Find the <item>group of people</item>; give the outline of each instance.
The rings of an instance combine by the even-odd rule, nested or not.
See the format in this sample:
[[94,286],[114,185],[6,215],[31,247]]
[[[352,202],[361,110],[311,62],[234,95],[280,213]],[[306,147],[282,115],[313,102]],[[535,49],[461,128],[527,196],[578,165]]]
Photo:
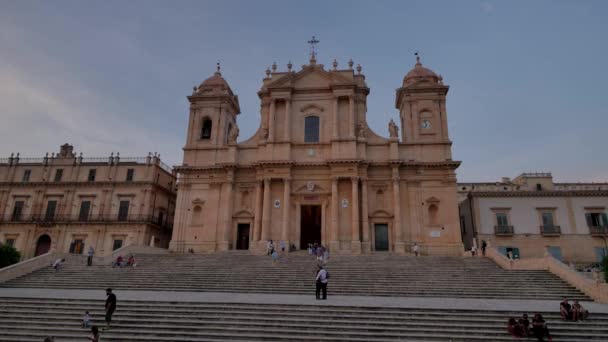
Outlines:
[[518,338],[531,337],[535,337],[539,341],[543,341],[546,336],[550,342],[552,339],[545,321],[540,313],[535,314],[531,322],[528,318],[528,315],[524,313],[521,318],[517,319],[511,317],[508,321],[507,331],[514,337]]
[[[102,330],[109,330],[113,314],[116,309],[117,305],[117,299],[111,288],[106,288],[106,299],[104,308],[105,310],[105,318],[106,326]],[[100,342],[100,329],[95,325],[91,325],[92,318],[89,311],[85,311],[82,323],[82,327],[86,329],[90,328],[91,334],[88,338],[89,341],[94,342]],[[55,338],[49,336],[44,339],[44,342],[54,342]]]
[[[485,256],[486,255],[487,243],[485,240],[482,240],[481,249],[481,256]],[[475,257],[477,254],[477,246],[475,245],[474,244],[471,248],[471,256]]]
[[311,244],[313,243],[309,243],[308,246],[308,250],[307,248],[308,255],[315,256],[318,262],[325,264],[328,262],[329,258],[329,249],[324,246],[317,243]]
[[118,256],[115,262],[113,262],[112,267],[117,267],[117,266],[121,268],[126,266],[129,267],[136,267],[137,265],[136,261],[133,254],[129,254],[129,255],[126,261],[125,260],[122,255]]
[[574,304],[570,304],[566,297],[560,304],[560,314],[563,320],[570,320],[575,321],[584,320],[588,318],[589,314],[588,310],[581,305],[578,300],[574,300]]

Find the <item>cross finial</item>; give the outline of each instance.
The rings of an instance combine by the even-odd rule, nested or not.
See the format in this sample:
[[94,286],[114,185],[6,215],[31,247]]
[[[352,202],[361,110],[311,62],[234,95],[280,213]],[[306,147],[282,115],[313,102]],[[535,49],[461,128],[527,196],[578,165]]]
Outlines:
[[419,51],[415,52],[416,60],[416,64],[420,64],[420,57],[418,52]]
[[216,64],[216,70],[215,75],[221,76],[220,69],[221,69],[220,65],[220,61],[219,60]]
[[311,54],[310,52],[311,57],[310,60],[311,64],[314,64],[316,61],[316,44],[320,43],[318,42],[320,41],[316,39],[315,36],[312,36],[312,39],[308,41],[308,45],[309,43],[311,47]]

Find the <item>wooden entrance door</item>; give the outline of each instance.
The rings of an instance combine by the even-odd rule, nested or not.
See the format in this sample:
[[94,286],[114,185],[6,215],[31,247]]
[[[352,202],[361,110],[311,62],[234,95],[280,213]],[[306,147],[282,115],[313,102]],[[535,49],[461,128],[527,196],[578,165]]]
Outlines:
[[374,250],[377,251],[388,251],[389,249],[388,229],[388,225],[386,224],[375,224],[375,230],[374,228],[375,238],[375,246]]
[[236,249],[239,250],[248,250],[249,248],[250,230],[250,224],[238,224],[237,229],[237,238]]
[[47,234],[40,236],[37,242],[35,256],[38,256],[46,253],[50,250],[51,244],[51,239]]

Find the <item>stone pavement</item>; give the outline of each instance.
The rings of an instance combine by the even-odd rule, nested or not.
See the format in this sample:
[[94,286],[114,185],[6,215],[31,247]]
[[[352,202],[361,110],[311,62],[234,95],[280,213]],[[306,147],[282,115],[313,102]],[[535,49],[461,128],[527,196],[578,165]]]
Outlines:
[[[119,301],[197,302],[198,303],[230,303],[263,304],[309,305],[399,308],[458,310],[485,310],[492,311],[539,312],[559,312],[559,301],[555,300],[482,299],[476,298],[443,298],[421,297],[400,297],[396,298],[386,297],[360,296],[331,296],[331,284],[328,293],[328,300],[324,301],[315,300],[313,292],[310,296],[300,295],[240,293],[206,292],[114,290]],[[105,299],[105,289],[94,290],[88,289],[47,289],[25,288],[0,288],[0,297],[21,298],[78,299],[96,300]],[[592,313],[608,313],[608,304],[585,302],[584,306]]]

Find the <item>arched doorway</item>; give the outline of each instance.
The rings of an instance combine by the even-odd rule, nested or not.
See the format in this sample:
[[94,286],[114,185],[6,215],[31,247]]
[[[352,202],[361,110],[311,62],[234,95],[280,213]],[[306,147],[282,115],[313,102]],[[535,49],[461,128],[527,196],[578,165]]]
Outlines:
[[51,244],[51,239],[48,235],[44,234],[39,237],[37,242],[35,256],[38,256],[46,253],[50,250]]

